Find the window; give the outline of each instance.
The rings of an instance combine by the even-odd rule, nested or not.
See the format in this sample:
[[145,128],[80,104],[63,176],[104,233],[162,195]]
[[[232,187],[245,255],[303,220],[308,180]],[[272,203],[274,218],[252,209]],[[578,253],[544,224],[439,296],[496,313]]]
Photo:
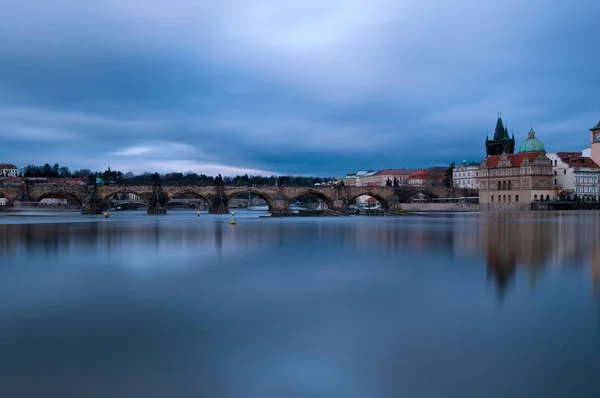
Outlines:
[[503,195],[503,202],[506,202],[506,195]]
[[494,196],[491,196],[491,203],[494,203]]
[[557,179],[554,179],[554,184],[557,185]]
[[519,196],[517,195],[515,195],[515,202],[519,202]]
[[563,174],[567,175],[566,174],[566,169],[564,169],[563,172]]
[[501,200],[501,195],[498,195],[498,201],[500,204]]
[[511,203],[511,195],[508,195],[508,202]]
[[534,200],[537,200],[537,195],[538,194],[534,195]]
[[557,166],[557,160],[554,160],[554,166]]

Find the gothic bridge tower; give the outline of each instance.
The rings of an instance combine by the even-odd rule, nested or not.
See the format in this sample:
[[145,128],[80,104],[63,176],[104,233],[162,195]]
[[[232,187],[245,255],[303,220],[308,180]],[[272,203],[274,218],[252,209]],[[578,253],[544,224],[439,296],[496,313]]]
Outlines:
[[486,136],[486,152],[487,156],[500,155],[504,153],[509,154],[514,154],[515,144],[514,135],[510,138],[508,134],[508,129],[505,127],[501,118],[501,114],[499,112],[493,139],[491,140]]

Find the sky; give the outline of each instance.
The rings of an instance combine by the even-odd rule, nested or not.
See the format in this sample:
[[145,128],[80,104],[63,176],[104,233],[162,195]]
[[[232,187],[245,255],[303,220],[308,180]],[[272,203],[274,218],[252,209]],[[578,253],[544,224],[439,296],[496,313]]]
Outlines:
[[300,0],[223,0],[213,1],[181,0],[3,0],[0,4],[0,163],[29,164],[57,163],[75,169],[163,172],[190,171],[211,175],[278,174],[337,176],[363,169],[420,168],[464,160],[478,161],[485,157],[485,136],[494,132],[498,111],[519,146],[532,126],[549,151],[578,151],[589,145],[589,129],[600,120],[600,1],[494,0]]

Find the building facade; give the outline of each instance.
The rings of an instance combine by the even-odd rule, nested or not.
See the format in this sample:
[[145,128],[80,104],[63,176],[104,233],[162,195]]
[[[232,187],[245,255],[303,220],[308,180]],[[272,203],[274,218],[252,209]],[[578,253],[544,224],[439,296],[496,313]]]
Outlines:
[[455,188],[468,189],[478,189],[476,174],[479,169],[479,164],[475,162],[468,162],[464,159],[453,171],[453,185]]
[[18,175],[18,169],[15,165],[11,164],[0,164],[0,177],[17,177]]
[[529,133],[527,138],[521,145],[519,154],[505,154],[489,156],[480,163],[479,170],[475,173],[478,181],[480,204],[494,205],[519,204],[519,206],[526,205],[538,200],[550,200],[558,197],[553,182],[553,168],[551,160],[546,156],[543,144],[535,136],[533,129]]
[[575,152],[559,152],[547,154],[553,165],[553,181],[555,189],[563,196],[571,197],[575,195],[582,197],[597,198],[600,194],[600,166],[589,157],[583,156],[583,153]]
[[595,163],[600,165],[600,120],[595,126],[590,129],[591,136],[591,140],[590,157]]

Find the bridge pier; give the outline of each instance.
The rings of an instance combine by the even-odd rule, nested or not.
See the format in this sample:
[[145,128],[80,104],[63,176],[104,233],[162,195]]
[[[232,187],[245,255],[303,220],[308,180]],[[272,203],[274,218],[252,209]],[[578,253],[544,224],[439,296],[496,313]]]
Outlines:
[[167,210],[166,207],[156,206],[149,206],[147,212],[147,214],[151,214],[154,215],[158,214],[162,215],[167,214]]
[[161,187],[157,185],[154,188],[152,193],[148,199],[148,207],[147,214],[160,214],[162,215],[167,214],[166,205],[169,199],[169,197],[167,193],[163,191]]
[[344,198],[342,199],[337,199],[333,200],[333,209],[331,210],[342,211],[347,211],[349,207],[349,200],[348,200]]
[[95,215],[102,214],[106,208],[106,204],[104,200],[97,194],[97,185],[88,185],[87,188],[88,195],[81,201],[81,215]]
[[284,197],[280,197],[278,198],[273,200],[271,206],[270,210],[269,208],[269,213],[274,214],[287,214],[292,213],[292,211],[289,206],[290,202],[289,200]]
[[81,210],[81,215],[97,215],[102,214],[106,207],[106,205],[104,201],[96,195],[96,197],[92,197],[88,199],[82,203]]
[[401,210],[401,203],[399,200],[393,201],[388,200],[387,202],[388,208],[387,210],[394,211]]

